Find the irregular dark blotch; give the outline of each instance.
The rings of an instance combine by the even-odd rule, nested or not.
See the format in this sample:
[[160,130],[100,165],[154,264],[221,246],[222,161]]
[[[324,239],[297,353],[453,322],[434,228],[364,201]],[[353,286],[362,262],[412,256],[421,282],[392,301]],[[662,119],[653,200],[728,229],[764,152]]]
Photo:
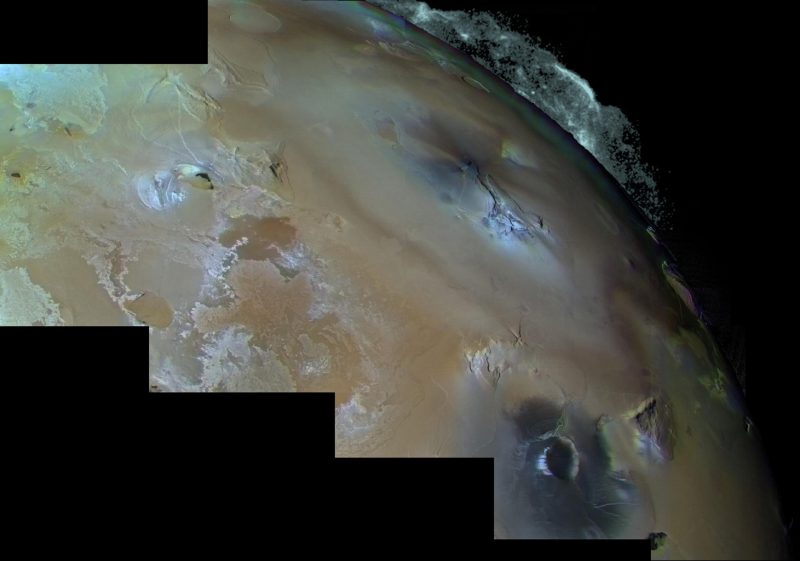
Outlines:
[[664,398],[650,398],[643,406],[640,411],[635,417],[636,424],[640,431],[658,446],[664,458],[669,460],[673,459],[674,441],[675,441],[672,418],[672,409],[668,401]]
[[204,172],[199,172],[201,173],[196,173],[195,176],[198,177],[202,178],[209,182],[209,188],[214,190],[214,186],[208,174]]
[[519,408],[513,415],[513,419],[519,433],[523,439],[537,438],[546,433],[554,430],[557,426],[562,417],[562,411],[557,405],[550,401],[542,399],[529,399],[519,407]]
[[15,178],[20,178],[21,176],[21,174],[17,172],[12,172],[10,175]]
[[565,438],[556,438],[553,442],[547,449],[545,456],[547,468],[557,478],[563,480],[572,480],[575,476],[578,470],[578,454],[573,444]]
[[664,545],[666,541],[667,534],[663,532],[656,533],[650,533],[649,535],[650,545],[651,551],[655,551]]

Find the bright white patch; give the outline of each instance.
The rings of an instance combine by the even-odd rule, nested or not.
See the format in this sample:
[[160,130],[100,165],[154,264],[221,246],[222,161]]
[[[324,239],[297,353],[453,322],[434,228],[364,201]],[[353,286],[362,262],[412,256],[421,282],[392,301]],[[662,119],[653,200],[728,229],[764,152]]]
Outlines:
[[27,271],[20,267],[0,272],[0,325],[13,326],[23,326],[37,324],[48,326],[53,326],[62,324],[58,306],[44,289],[32,282]]
[[98,131],[104,119],[107,108],[103,87],[108,83],[98,65],[42,65],[0,65],[0,82],[5,83],[14,95],[14,104],[22,109],[26,117],[26,126],[30,128],[46,128],[50,120],[55,119],[66,125],[78,125],[89,134]]
[[180,184],[170,172],[161,172],[151,176],[139,176],[135,181],[135,187],[140,201],[149,209],[162,211],[176,206],[185,200],[186,195]]
[[295,391],[294,382],[287,368],[271,350],[264,350],[250,343],[253,335],[238,327],[232,326],[206,338],[208,342],[202,346],[203,355],[201,361],[203,365],[202,382],[203,389],[210,390],[283,392]]
[[362,437],[368,433],[378,419],[378,415],[374,410],[370,410],[362,404],[363,394],[358,390],[348,402],[341,405],[337,408],[335,424],[337,437],[352,438]]
[[546,456],[550,449],[548,446],[537,458],[536,465],[536,469],[546,475],[551,476],[553,475],[549,469],[547,465],[547,461]]

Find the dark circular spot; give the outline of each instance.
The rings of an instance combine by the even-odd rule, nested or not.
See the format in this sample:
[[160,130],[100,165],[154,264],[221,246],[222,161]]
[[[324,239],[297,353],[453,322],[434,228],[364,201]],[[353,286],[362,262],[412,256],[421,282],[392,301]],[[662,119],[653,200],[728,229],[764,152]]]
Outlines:
[[563,480],[570,480],[574,479],[578,471],[578,456],[577,451],[572,441],[561,437],[556,437],[548,448],[545,454],[545,459],[548,470],[556,477]]
[[498,511],[509,536],[517,538],[555,538],[574,539],[592,537],[620,538],[630,521],[642,516],[640,491],[626,473],[613,470],[613,454],[606,434],[610,419],[591,417],[576,403],[562,405],[546,399],[531,398],[507,413],[514,433],[514,447],[509,444],[497,458],[495,475],[497,484],[508,496],[507,504],[499,504]]

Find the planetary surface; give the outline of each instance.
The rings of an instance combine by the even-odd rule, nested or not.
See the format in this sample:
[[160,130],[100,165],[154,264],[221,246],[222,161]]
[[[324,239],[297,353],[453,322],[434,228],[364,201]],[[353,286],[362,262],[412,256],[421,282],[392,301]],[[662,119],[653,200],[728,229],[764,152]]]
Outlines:
[[655,558],[766,558],[782,556],[784,545],[775,492],[737,387],[656,233],[630,204],[613,179],[575,140],[513,90],[463,55],[385,11],[363,3],[210,0],[207,65],[0,65],[0,316],[3,325],[149,325],[152,391],[327,391],[336,393],[336,451],[338,456],[489,456],[495,458],[495,537],[638,538],[659,534]]

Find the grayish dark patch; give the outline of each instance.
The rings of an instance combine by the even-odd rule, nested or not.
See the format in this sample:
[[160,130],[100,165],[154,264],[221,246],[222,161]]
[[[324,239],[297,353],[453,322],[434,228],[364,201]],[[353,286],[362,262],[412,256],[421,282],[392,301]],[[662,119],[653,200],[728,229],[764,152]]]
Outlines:
[[675,435],[673,426],[672,409],[666,397],[649,398],[640,408],[634,419],[638,429],[647,439],[658,447],[662,457],[667,460],[671,460],[674,456]]
[[620,535],[628,520],[636,516],[640,501],[639,490],[626,474],[613,471],[610,454],[598,429],[604,421],[590,418],[577,406],[571,403],[563,407],[549,400],[534,398],[527,401],[507,416],[515,429],[517,445],[512,457],[499,456],[496,461],[496,475],[499,479],[499,492],[508,496],[511,507],[499,513],[512,538],[585,538],[589,537],[610,538]]
[[571,442],[563,438],[555,438],[552,443],[547,449],[545,453],[545,460],[548,470],[556,477],[562,480],[572,480],[577,472],[578,468],[579,460],[577,452],[574,446]]
[[650,545],[651,551],[656,551],[666,543],[667,534],[663,532],[658,532],[656,533],[650,533],[649,535]]

